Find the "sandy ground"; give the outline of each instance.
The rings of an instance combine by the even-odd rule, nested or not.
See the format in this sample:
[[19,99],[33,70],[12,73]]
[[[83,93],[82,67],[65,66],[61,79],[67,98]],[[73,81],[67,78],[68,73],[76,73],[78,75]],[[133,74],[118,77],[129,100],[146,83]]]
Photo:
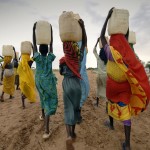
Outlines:
[[[63,77],[59,75],[58,71],[54,71],[58,79],[58,83],[57,87],[58,91],[59,103],[57,111],[55,115],[51,117],[50,127],[51,131],[51,135],[49,139],[45,141],[41,138],[44,132],[42,127],[44,122],[39,120],[39,116],[41,112],[38,94],[37,95],[37,102],[31,105],[26,99],[26,109],[22,109],[21,104],[21,95],[20,91],[15,91],[15,99],[10,100],[8,95],[5,95],[5,102],[0,102],[0,150],[70,150],[66,145],[66,132],[64,122],[63,108],[62,89],[62,85],[61,85]],[[95,102],[96,86],[95,80],[97,75],[90,70],[88,74],[90,82],[90,93],[88,98],[82,110],[83,122],[79,125],[76,126],[76,130],[77,138],[73,144],[71,150],[121,150],[121,144],[124,140],[123,125],[121,121],[115,121],[115,130],[113,131],[104,126],[103,122],[108,119],[107,115],[105,112],[105,100],[101,100],[99,107],[96,107],[92,104]],[[148,109],[137,117],[132,118],[132,127],[131,140],[132,150],[150,150],[150,109],[148,106]]]

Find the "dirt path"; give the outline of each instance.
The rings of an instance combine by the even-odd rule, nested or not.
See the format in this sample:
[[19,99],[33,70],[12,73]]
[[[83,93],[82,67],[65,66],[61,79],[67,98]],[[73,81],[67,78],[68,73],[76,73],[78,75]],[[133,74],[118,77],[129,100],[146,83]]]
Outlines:
[[[57,87],[58,91],[59,103],[56,115],[51,117],[50,127],[51,131],[51,135],[49,139],[45,141],[42,139],[42,135],[44,132],[42,127],[44,123],[38,119],[41,112],[38,94],[37,95],[37,101],[35,104],[31,104],[26,100],[26,109],[22,109],[21,104],[21,95],[20,91],[15,91],[15,98],[11,100],[8,99],[8,95],[5,95],[5,102],[0,102],[0,150],[67,150],[66,141],[65,143],[66,136],[66,132],[64,122],[62,92],[61,81],[62,83],[62,78],[56,70],[55,73],[58,79],[58,83]],[[100,101],[100,105],[97,109],[93,104],[95,101],[96,86],[95,81],[96,75],[92,71],[88,71],[88,75],[89,77],[91,90],[88,98],[82,110],[83,122],[79,125],[76,126],[77,139],[72,146],[72,150],[121,150],[121,144],[124,140],[123,127],[122,123],[118,121],[115,121],[115,130],[113,131],[110,130],[103,125],[103,122],[108,118],[105,112],[105,101],[103,100]],[[132,129],[131,138],[132,150],[150,150],[150,110],[149,108],[138,117],[132,119]]]

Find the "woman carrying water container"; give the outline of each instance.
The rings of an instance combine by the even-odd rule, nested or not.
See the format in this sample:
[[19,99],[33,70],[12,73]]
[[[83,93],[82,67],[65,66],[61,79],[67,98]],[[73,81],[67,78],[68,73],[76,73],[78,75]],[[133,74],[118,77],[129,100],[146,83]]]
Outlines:
[[[63,43],[63,47],[64,55],[65,56],[60,59],[60,74],[64,76],[63,83],[62,81],[63,91],[64,111],[64,116],[67,134],[67,140],[65,141],[72,141],[72,139],[76,138],[75,129],[76,123],[78,123],[81,118],[80,113],[80,104],[82,92],[80,80],[82,79],[80,72],[81,62],[83,58],[83,54],[85,46],[86,44],[87,46],[87,39],[85,31],[84,22],[80,19],[76,19],[76,15],[72,12],[63,12],[59,19],[59,27],[60,37]],[[78,43],[77,42],[82,40],[81,48],[80,48]]]
[[[52,63],[54,60],[56,56],[53,53],[53,37],[52,26],[46,21],[39,21],[33,25],[33,42],[34,60],[36,63],[36,67],[35,80],[37,89],[40,97],[40,101],[42,110],[42,115],[40,116],[40,120],[44,120],[45,124],[45,132],[43,136],[44,140],[45,139],[49,138],[50,134],[49,127],[49,122],[50,116],[55,114],[57,108],[58,102],[57,92],[56,83],[57,79],[54,74],[52,68]],[[38,53],[37,44],[39,45],[39,51]],[[48,46],[49,44],[49,48]]]
[[9,97],[10,99],[14,98],[13,94],[14,96],[15,87],[14,83],[15,79],[14,72],[14,67],[12,61],[12,57],[13,59],[15,49],[14,48],[12,45],[3,45],[2,54],[4,56],[3,71],[4,71],[3,76],[3,89],[2,93],[1,98],[0,98],[3,103],[4,101],[4,93],[8,94],[11,96]]
[[[106,87],[106,95],[108,100],[107,111],[108,109],[108,114],[111,118],[109,126],[113,128],[113,118],[119,120],[123,121],[125,134],[125,141],[122,145],[124,150],[131,150],[130,142],[131,122],[131,116],[135,116],[142,112],[146,109],[150,99],[150,86],[143,66],[137,58],[135,54],[131,48],[128,42],[129,22],[129,11],[122,9],[118,9],[112,8],[109,12],[102,29],[100,37],[108,60],[107,65],[107,75],[108,77]],[[105,33],[107,24],[108,21],[108,32],[110,36],[110,45],[108,45],[105,37]]]
[[36,102],[36,96],[35,87],[34,76],[33,72],[31,68],[31,66],[33,62],[33,61],[30,57],[31,54],[32,44],[30,41],[25,41],[21,42],[21,60],[18,67],[17,72],[19,75],[20,84],[19,86],[22,93],[22,98],[21,96],[22,102],[22,107],[25,108],[25,99],[27,98],[31,103]]
[[[107,99],[106,98],[106,80],[107,76],[106,71],[106,67],[107,61],[103,46],[102,45],[101,40],[99,37],[94,47],[93,52],[96,58],[97,62],[97,70],[96,74],[97,72],[96,83],[97,87],[96,96],[96,105],[98,108],[99,102],[99,98]],[[98,43],[99,43],[99,46],[100,50],[98,55],[97,50],[96,48]],[[108,38],[107,36],[107,41],[109,44]]]

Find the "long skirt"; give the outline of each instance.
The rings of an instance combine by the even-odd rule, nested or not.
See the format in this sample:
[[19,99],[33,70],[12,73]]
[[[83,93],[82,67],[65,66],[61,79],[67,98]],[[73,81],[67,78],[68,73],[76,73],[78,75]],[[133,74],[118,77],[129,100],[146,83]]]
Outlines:
[[80,119],[80,114],[79,110],[80,106],[81,92],[81,90],[80,79],[76,77],[64,77],[62,84],[63,88],[63,92],[64,108],[65,124],[71,125],[75,125]]
[[54,75],[50,75],[52,76],[46,77],[36,78],[36,85],[40,98],[41,108],[44,109],[46,117],[47,116],[54,115],[56,112],[58,104],[57,90],[56,85],[56,80],[57,80],[55,76]]
[[106,98],[106,79],[107,75],[105,74],[97,74],[96,82],[97,86],[97,90],[96,94],[98,98]]
[[113,103],[109,101],[108,102],[106,107],[108,108],[106,108],[108,111],[108,115],[112,117],[117,120],[123,121],[131,119],[131,108],[130,104],[122,106],[121,106],[117,103]]
[[89,82],[86,70],[85,71],[82,75],[81,73],[82,79],[81,81],[80,79],[80,81],[82,92],[80,103],[80,107],[82,107],[84,103],[87,99],[89,92],[90,89]]
[[15,80],[15,76],[13,75],[9,77],[5,77],[4,75],[3,82],[3,92],[9,94],[9,95],[13,95],[15,90],[15,85],[14,84]]

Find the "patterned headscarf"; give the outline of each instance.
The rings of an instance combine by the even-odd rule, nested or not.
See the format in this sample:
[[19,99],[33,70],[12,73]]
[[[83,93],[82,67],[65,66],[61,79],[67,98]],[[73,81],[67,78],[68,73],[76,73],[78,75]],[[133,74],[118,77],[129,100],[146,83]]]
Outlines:
[[140,62],[136,57],[136,55],[135,55],[133,50],[131,48],[127,40],[126,40],[124,35],[122,34],[113,34],[115,35],[111,35],[110,42],[110,46],[111,46],[117,50],[121,55],[124,63],[128,66],[129,69],[132,73],[135,78],[136,78],[140,85],[144,90],[147,96],[147,99],[150,100],[150,87],[147,76],[146,74],[143,66]]
[[61,64],[65,63],[74,74],[79,78],[81,78],[80,71],[80,50],[78,44],[75,42],[64,42],[63,44],[63,48],[65,56],[60,59],[60,64]]

